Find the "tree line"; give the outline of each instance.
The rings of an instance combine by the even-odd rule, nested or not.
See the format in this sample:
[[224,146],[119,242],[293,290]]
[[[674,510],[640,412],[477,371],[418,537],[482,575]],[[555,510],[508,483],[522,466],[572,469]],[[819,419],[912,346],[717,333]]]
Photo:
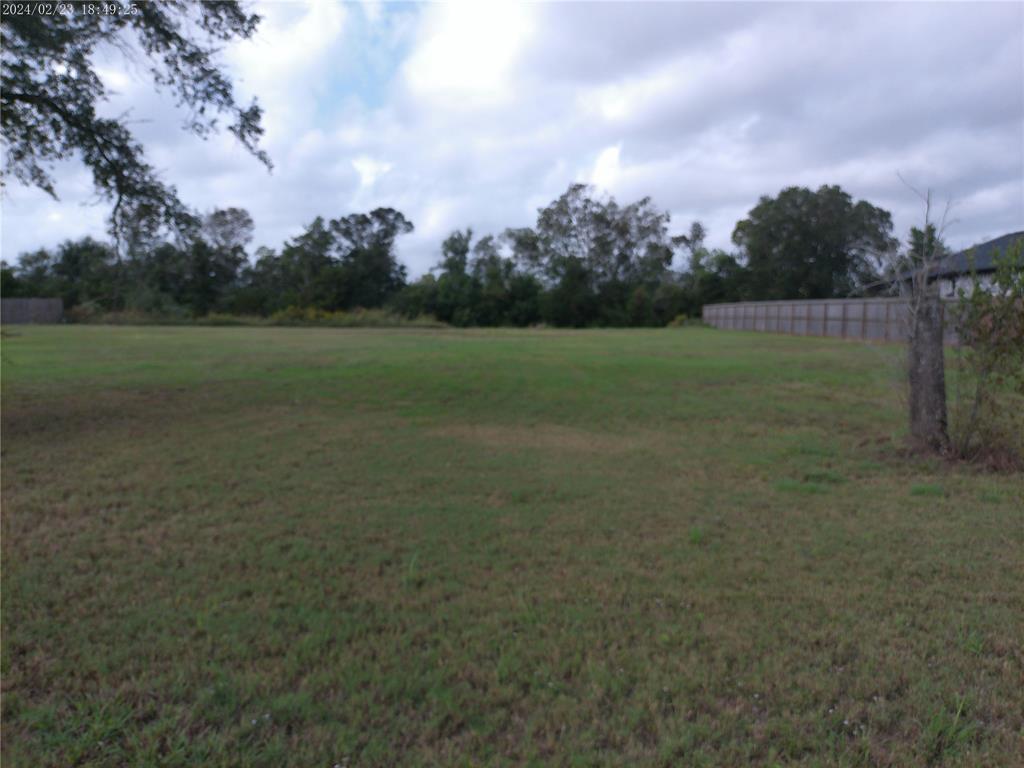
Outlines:
[[160,317],[231,313],[267,316],[290,308],[331,311],[380,307],[411,316],[428,314],[455,325],[662,325],[682,315],[695,317],[703,304],[731,300],[834,297],[861,290],[880,277],[880,254],[893,248],[891,215],[830,185],[813,190],[792,187],[760,200],[733,232],[734,250],[708,249],[704,227],[695,221],[684,235],[669,235],[669,216],[647,198],[624,206],[579,184],[539,211],[535,225],[477,237],[469,229],[454,232],[443,242],[435,268],[411,284],[395,253],[395,240],[414,226],[399,212],[389,208],[310,222],[303,233],[276,250],[261,247],[251,254],[252,218],[236,207],[197,216],[151,166],[125,115],[110,119],[101,107],[111,94],[95,67],[97,49],[122,53],[190,112],[185,130],[203,138],[224,127],[268,169],[272,161],[260,147],[263,113],[257,102],[240,103],[218,53],[226,42],[252,38],[261,19],[235,0],[215,3],[140,3],[98,18],[80,14],[5,14],[0,21],[0,117],[5,141],[3,174],[57,196],[51,170],[55,162],[76,155],[91,172],[96,194],[111,205],[108,222],[112,244],[86,238],[26,254],[12,268],[2,264],[0,291],[5,296],[60,296],[68,309],[85,308],[101,312],[132,310]]
[[670,216],[647,198],[624,205],[584,184],[574,184],[538,213],[535,225],[477,237],[471,229],[455,230],[443,242],[434,268],[411,283],[395,251],[398,238],[413,231],[413,222],[389,207],[328,220],[319,216],[278,250],[262,247],[249,253],[255,223],[243,208],[218,209],[201,217],[187,235],[163,240],[145,226],[130,230],[118,247],[89,238],[23,254],[15,266],[2,265],[3,296],[60,296],[68,310],[79,305],[106,312],[131,310],[155,316],[203,316],[213,312],[265,316],[294,308],[330,311],[383,308],[408,317],[428,315],[455,326],[662,326],[681,317],[698,317],[704,304],[728,301],[843,297],[881,282],[884,260],[895,250],[891,214],[864,201],[856,201],[838,186],[784,189],[775,197],[764,196],[732,232],[733,251],[707,248],[705,226],[694,221],[683,235],[669,235]]

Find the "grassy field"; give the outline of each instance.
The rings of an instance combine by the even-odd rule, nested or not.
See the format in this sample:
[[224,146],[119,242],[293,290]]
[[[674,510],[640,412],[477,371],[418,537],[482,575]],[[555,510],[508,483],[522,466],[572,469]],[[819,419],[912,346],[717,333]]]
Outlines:
[[1024,480],[904,456],[897,348],[701,329],[636,331],[407,331],[237,328],[18,327],[2,341],[3,766],[774,765],[1019,765],[1024,757]]

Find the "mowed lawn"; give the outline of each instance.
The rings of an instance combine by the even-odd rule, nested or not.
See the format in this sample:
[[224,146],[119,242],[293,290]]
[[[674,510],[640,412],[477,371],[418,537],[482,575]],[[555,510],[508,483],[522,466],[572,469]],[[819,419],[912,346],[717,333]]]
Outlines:
[[905,456],[897,347],[698,329],[636,331],[408,331],[240,328],[11,327],[2,342],[3,766],[780,765],[1020,765],[1024,757],[1024,479]]

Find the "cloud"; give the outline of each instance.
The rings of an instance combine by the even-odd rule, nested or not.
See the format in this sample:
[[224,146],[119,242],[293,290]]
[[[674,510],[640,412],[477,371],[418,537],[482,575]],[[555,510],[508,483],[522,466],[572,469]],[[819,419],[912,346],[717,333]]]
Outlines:
[[[459,226],[482,234],[533,223],[537,208],[553,200],[574,180],[590,181],[626,203],[647,195],[673,215],[673,228],[682,232],[695,217],[708,225],[710,245],[728,247],[733,226],[761,197],[791,185],[841,184],[849,193],[892,211],[900,236],[922,218],[920,203],[895,174],[959,201],[948,240],[955,247],[1024,227],[1024,7],[1016,4],[571,4],[349,4],[330,2],[268,4],[259,10],[265,18],[256,39],[227,47],[224,56],[243,96],[257,95],[266,112],[266,145],[276,165],[269,175],[225,134],[203,142],[180,130],[182,116],[166,98],[153,94],[140,73],[125,74],[114,59],[103,63],[119,92],[109,110],[129,108],[151,160],[196,208],[242,205],[257,222],[256,243],[277,247],[318,215],[333,217],[378,206],[396,207],[416,223],[416,232],[400,241],[400,254],[416,276],[436,262],[442,237]],[[66,237],[103,233],[103,209],[80,205],[92,198],[86,173],[71,162],[58,171],[60,205],[10,184],[3,212],[3,257]]]
[[587,175],[586,180],[601,190],[609,190],[615,187],[622,174],[620,159],[622,145],[618,144],[604,148],[598,155],[591,172]]
[[291,141],[297,133],[315,124],[318,100],[331,97],[327,91],[325,75],[331,66],[332,50],[342,36],[347,16],[347,5],[329,0],[318,0],[306,5],[294,3],[269,3],[258,8],[262,21],[255,36],[230,47],[225,58],[236,76],[239,87],[245,94],[258,96],[268,107],[265,112],[266,140],[271,151]]
[[352,164],[360,177],[360,184],[364,187],[372,187],[378,178],[389,171],[393,167],[391,163],[376,160],[367,156],[361,156],[352,160]]
[[532,34],[531,8],[523,4],[501,3],[447,3],[433,7],[426,15],[415,48],[402,69],[404,81],[414,98],[428,104],[441,101],[447,109],[472,109],[487,105],[506,104],[518,95],[514,86],[514,66]]

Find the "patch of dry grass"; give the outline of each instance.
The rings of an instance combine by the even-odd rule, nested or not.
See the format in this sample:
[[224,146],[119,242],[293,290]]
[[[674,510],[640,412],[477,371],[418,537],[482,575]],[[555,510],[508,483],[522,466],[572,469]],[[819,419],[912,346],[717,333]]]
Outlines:
[[442,427],[430,432],[431,435],[452,438],[489,449],[506,450],[535,450],[574,453],[621,454],[635,450],[642,445],[649,445],[657,436],[656,432],[645,436],[599,433],[562,425],[541,423],[527,425],[459,424]]

